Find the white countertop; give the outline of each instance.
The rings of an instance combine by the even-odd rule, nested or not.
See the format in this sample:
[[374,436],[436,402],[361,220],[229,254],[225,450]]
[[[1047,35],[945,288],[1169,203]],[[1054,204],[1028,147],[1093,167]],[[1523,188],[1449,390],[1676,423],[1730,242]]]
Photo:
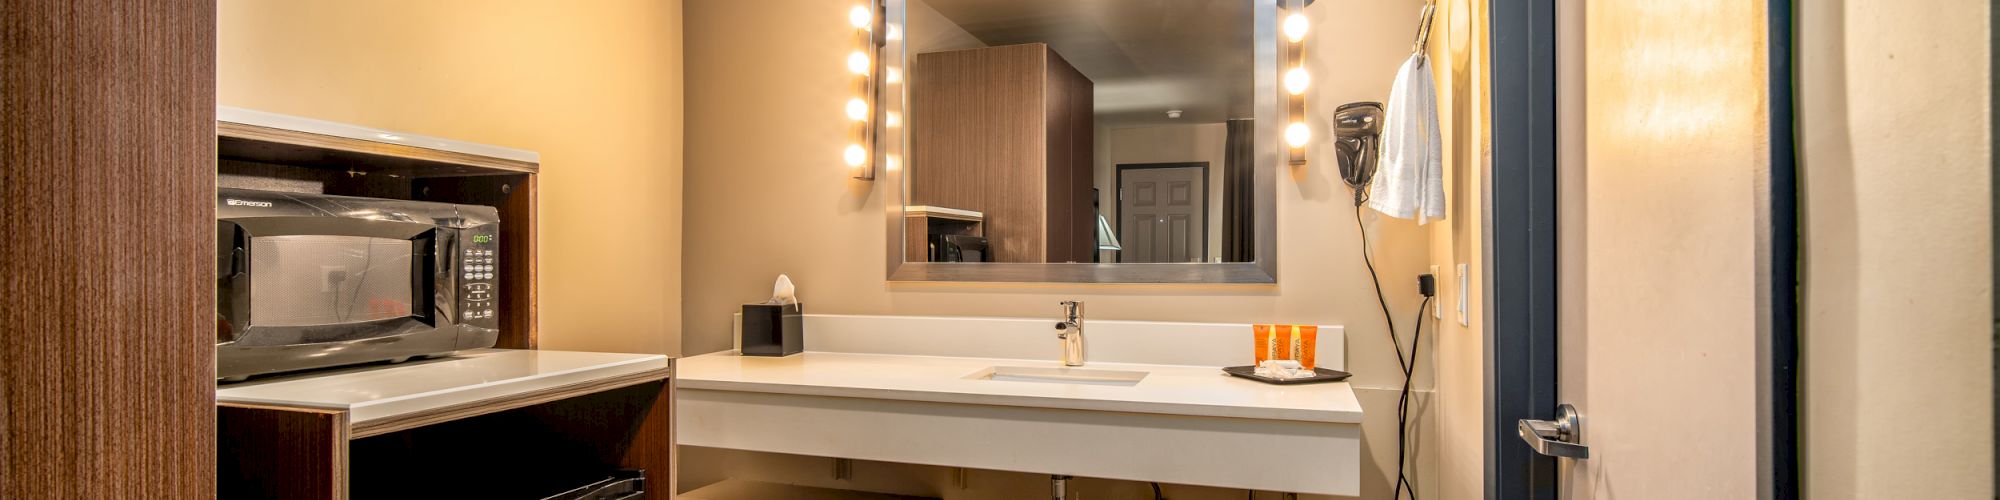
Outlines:
[[1347,382],[1294,385],[1273,385],[1225,375],[1218,367],[1121,363],[1089,363],[1080,368],[1149,372],[1144,379],[1134,386],[1116,386],[983,380],[966,377],[992,366],[1060,367],[1059,361],[825,352],[808,352],[786,357],[741,356],[730,351],[680,359],[674,373],[679,388],[1011,406],[1359,424],[1364,413]]
[[671,363],[665,355],[531,350],[480,349],[451,357],[389,365],[375,365],[270,378],[217,386],[217,402],[228,403],[333,409],[349,411],[350,425],[358,426],[376,420],[611,379],[653,373],[665,379]]
[[978,211],[931,206],[909,206],[904,209],[906,217],[933,217],[975,222],[983,221],[983,213]]

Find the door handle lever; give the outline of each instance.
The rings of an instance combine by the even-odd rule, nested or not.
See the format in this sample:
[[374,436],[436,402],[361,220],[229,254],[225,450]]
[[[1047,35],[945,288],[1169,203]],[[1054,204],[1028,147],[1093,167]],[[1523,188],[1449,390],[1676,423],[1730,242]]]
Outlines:
[[1557,419],[1553,421],[1522,419],[1517,422],[1518,435],[1538,453],[1549,456],[1579,459],[1589,459],[1589,447],[1576,442],[1580,437],[1580,417],[1570,404],[1559,405]]

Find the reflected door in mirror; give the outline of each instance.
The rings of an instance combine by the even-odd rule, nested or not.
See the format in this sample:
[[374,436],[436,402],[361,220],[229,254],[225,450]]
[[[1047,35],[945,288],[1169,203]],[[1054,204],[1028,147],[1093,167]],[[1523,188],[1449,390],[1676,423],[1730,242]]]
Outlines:
[[1199,262],[1206,260],[1206,184],[1207,176],[1205,164],[1165,164],[1182,166],[1119,165],[1121,229],[1123,249],[1118,262],[1139,263]]

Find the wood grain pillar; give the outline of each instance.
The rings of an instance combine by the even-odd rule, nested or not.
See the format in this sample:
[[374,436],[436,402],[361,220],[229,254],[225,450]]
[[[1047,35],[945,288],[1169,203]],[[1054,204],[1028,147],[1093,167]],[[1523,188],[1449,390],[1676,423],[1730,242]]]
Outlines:
[[212,1],[0,0],[0,183],[0,498],[206,498],[215,495],[213,356],[215,6]]

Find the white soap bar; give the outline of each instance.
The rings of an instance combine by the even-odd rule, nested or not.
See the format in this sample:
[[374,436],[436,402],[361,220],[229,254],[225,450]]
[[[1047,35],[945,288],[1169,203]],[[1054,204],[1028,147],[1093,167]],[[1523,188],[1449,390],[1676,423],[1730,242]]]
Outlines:
[[1297,360],[1266,360],[1258,365],[1253,372],[1257,375],[1282,380],[1313,377],[1317,375],[1315,371],[1305,369]]

